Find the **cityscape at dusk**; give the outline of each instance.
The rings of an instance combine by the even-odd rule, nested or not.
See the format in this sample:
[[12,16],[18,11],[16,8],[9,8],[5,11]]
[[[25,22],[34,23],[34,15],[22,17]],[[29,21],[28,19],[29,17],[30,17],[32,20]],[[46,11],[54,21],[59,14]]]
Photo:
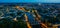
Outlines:
[[60,28],[60,0],[0,0],[0,28]]

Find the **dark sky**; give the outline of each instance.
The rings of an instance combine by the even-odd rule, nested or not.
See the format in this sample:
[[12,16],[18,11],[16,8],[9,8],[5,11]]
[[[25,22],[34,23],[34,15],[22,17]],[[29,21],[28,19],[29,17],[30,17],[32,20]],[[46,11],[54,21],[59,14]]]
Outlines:
[[27,3],[60,3],[60,0],[0,0],[0,3],[14,3],[12,2],[20,3],[24,2]]

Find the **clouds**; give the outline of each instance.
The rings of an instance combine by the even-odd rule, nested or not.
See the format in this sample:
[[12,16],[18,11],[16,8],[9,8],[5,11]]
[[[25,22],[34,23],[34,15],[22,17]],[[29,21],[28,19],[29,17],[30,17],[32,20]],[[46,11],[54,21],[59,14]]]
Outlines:
[[60,3],[60,0],[42,0],[42,2],[47,3]]
[[17,2],[22,3],[23,2],[28,3],[26,2],[31,3],[37,3],[35,2],[42,3],[60,3],[60,0],[0,0],[0,4],[2,2],[6,2],[10,3],[13,2]]
[[22,0],[19,2],[32,2],[37,3],[35,2],[42,3],[60,3],[60,0]]

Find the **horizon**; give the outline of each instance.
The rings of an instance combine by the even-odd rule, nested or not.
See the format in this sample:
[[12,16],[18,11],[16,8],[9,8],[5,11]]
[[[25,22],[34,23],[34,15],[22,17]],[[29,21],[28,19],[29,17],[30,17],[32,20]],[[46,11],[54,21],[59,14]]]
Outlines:
[[33,0],[35,1],[31,0],[0,0],[0,3],[60,3],[60,0]]

